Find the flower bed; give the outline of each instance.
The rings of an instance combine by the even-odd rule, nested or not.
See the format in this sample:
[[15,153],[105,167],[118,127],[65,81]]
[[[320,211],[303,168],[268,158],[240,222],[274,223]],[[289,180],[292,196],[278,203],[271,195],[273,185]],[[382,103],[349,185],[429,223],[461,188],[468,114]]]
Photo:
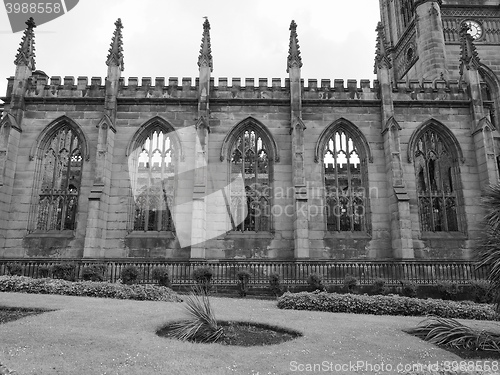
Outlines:
[[44,279],[36,279],[20,276],[0,276],[0,292],[14,292],[44,294],[52,294],[106,298],[159,301],[176,302],[183,302],[177,293],[166,287],[154,285],[139,285],[137,284],[127,285],[115,283],[84,281],[74,282],[58,279],[42,278]]
[[386,296],[378,295],[370,296],[366,295],[344,294],[322,292],[286,293],[278,299],[278,307],[282,309],[310,310],[336,312],[382,315],[422,316],[431,315],[448,318],[455,318],[482,320],[500,320],[492,305],[475,303],[467,301],[453,301],[434,299],[421,299],[391,295]]

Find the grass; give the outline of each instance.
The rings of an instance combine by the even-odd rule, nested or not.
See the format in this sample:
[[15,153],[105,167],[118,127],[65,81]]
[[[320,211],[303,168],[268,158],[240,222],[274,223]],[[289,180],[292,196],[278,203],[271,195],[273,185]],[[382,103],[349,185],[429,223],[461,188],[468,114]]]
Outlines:
[[[42,314],[29,316],[0,325],[0,362],[21,374],[41,375],[70,374],[101,375],[202,374],[206,375],[245,374],[297,374],[300,365],[325,363],[335,365],[361,362],[357,374],[374,374],[366,366],[384,363],[409,365],[461,360],[456,355],[401,331],[416,326],[423,319],[418,317],[382,316],[288,310],[278,310],[275,301],[215,298],[210,299],[217,319],[228,321],[248,321],[300,331],[304,336],[278,345],[245,347],[185,342],[157,336],[155,332],[168,322],[185,318],[184,304],[161,302],[104,299],[81,297],[11,293],[0,293],[2,305],[53,310]],[[498,323],[466,321],[485,330],[495,328]]]

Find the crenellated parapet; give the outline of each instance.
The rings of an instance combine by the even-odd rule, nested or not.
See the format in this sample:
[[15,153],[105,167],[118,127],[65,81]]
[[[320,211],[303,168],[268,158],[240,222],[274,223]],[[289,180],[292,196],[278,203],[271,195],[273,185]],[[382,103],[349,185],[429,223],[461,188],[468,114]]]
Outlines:
[[459,101],[469,100],[469,96],[467,90],[467,86],[465,82],[457,80],[446,80],[425,81],[411,80],[408,82],[404,81],[400,81],[393,85],[392,90],[393,100],[403,101],[407,100],[418,101],[418,100],[425,101],[460,100]]
[[[223,78],[216,79],[210,78],[210,99],[223,99],[227,100],[236,99],[248,99],[289,100],[290,90],[290,79],[274,78],[270,79],[264,78],[231,78]],[[188,77],[181,78],[147,77],[131,77],[127,79],[122,77],[119,81],[118,98],[158,98],[181,99],[197,99],[199,79]],[[64,77],[56,76],[50,77],[32,76],[25,97],[54,98],[105,98],[105,78],[101,77],[69,76]],[[379,100],[380,86],[378,80],[366,80],[320,79],[301,79],[302,100]],[[392,90],[393,100],[402,101],[427,101],[452,100],[460,101],[469,100],[469,96],[466,82],[462,80],[446,80],[424,81],[410,80],[409,82],[401,81],[392,84]],[[11,76],[8,80],[7,97],[11,96],[15,79]],[[487,85],[483,82],[481,86],[486,99]]]
[[331,79],[323,79],[319,81],[315,79],[309,79],[306,86],[303,85],[303,99],[310,100],[344,100],[348,99],[361,100],[379,100],[379,84],[377,80],[373,81],[373,86],[371,80],[361,80],[359,81],[350,79],[346,81],[342,79],[337,79],[333,80],[333,85]]

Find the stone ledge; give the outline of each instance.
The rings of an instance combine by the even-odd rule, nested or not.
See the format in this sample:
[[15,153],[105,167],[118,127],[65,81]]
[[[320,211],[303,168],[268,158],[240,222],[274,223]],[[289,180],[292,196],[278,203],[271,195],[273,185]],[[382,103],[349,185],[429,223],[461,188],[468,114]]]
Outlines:
[[73,230],[65,230],[61,231],[57,231],[39,232],[32,232],[25,236],[25,238],[72,238],[76,235],[75,234]]
[[365,239],[368,240],[373,239],[371,235],[365,232],[326,232],[324,238],[327,239],[351,239],[355,240],[357,239],[361,240]]
[[275,237],[273,233],[269,232],[259,232],[248,231],[244,232],[230,232],[225,235],[224,239],[246,239],[250,238],[255,239],[274,239]]
[[174,238],[176,237],[174,233],[170,231],[133,231],[125,236],[125,238]]
[[465,240],[468,238],[467,235],[462,232],[421,232],[420,238],[418,239],[423,240]]

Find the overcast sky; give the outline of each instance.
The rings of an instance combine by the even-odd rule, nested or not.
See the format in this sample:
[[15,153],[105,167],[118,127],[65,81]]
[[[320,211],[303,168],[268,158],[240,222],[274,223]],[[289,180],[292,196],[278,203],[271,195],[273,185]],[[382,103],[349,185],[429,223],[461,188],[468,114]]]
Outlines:
[[[86,76],[105,76],[107,71],[105,63],[116,19],[121,17],[123,25],[125,70],[121,76],[127,77],[195,77],[199,74],[197,64],[205,15],[211,23],[211,41],[214,66],[213,77],[243,78],[287,78],[286,67],[289,37],[289,26],[292,19],[296,21],[303,66],[301,75],[305,79],[375,79],[373,68],[376,35],[374,30],[380,17],[377,0],[255,0],[251,1],[235,0],[80,0],[79,4],[65,15],[36,28],[36,68],[44,71],[50,76]],[[0,36],[2,53],[0,57],[0,97],[6,93],[6,78],[15,74],[14,60],[23,32],[12,34],[5,8],[0,10]]]

